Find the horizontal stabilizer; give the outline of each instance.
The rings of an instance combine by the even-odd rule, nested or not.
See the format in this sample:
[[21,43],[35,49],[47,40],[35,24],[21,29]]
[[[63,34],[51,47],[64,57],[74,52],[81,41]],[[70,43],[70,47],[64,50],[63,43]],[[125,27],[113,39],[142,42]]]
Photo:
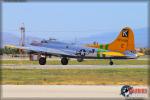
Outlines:
[[137,53],[138,56],[144,56],[144,54],[142,53]]

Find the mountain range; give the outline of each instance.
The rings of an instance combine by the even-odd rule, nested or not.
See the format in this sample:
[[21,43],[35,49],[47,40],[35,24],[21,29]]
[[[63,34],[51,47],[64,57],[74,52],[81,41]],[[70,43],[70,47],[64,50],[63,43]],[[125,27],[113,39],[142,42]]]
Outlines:
[[[89,43],[93,43],[95,41],[101,44],[111,43],[114,39],[116,39],[119,34],[119,32],[108,32],[104,33],[98,34],[88,37],[79,39],[83,41],[80,41],[80,43],[84,44]],[[147,48],[148,46],[148,42],[149,38],[148,33],[148,28],[143,28],[134,30],[133,29],[134,33],[135,45],[135,47],[141,48],[139,47],[143,48]]]
[[[107,32],[105,33],[101,33],[89,36],[90,37],[82,38],[78,38],[78,43],[81,44],[93,43],[95,41],[102,44],[109,43],[111,42],[118,36],[119,32]],[[133,30],[134,31],[135,39],[135,46],[139,48],[139,47],[146,48],[148,47],[148,28],[143,28],[139,29]],[[2,46],[3,46],[7,44],[11,44],[18,45],[20,40],[19,41],[19,37],[20,37],[18,33],[17,34],[12,32],[4,32],[1,34],[2,38],[2,42],[1,40]],[[31,43],[33,41],[40,41],[44,38],[40,38],[35,36],[29,35],[27,33],[26,39],[27,40],[25,40],[27,44]],[[45,39],[47,39],[46,37]]]

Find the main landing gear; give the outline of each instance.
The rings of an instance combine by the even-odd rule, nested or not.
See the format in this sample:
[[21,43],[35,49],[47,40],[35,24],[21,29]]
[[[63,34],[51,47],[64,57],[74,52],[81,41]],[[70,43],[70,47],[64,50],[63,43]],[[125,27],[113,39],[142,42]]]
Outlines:
[[111,58],[109,64],[112,65],[114,64],[112,60]]
[[[45,65],[46,63],[46,57],[40,57],[39,60],[39,64],[41,65]],[[62,59],[61,57],[61,64],[63,65],[67,65],[68,63],[68,58],[67,57],[63,57]],[[109,64],[112,65],[114,64],[112,60],[111,58]],[[80,62],[84,60],[81,58],[76,59]]]
[[[46,57],[40,57],[39,60],[39,64],[41,65],[45,65],[46,63]],[[68,63],[68,59],[65,57],[64,56],[61,60],[61,64],[63,65],[67,65]]]
[[39,60],[39,64],[41,65],[45,65],[46,63],[46,57],[40,57]]
[[61,60],[61,64],[63,65],[67,65],[68,63],[68,59],[65,57],[64,56]]

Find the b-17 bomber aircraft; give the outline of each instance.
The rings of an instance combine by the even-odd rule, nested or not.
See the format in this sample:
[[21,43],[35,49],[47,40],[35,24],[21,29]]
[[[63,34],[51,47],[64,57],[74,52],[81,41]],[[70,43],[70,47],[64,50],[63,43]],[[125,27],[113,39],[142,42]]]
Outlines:
[[46,59],[49,55],[49,57],[53,56],[60,57],[61,59],[61,64],[63,65],[67,65],[69,60],[69,58],[75,58],[80,62],[84,60],[85,59],[109,59],[110,61],[109,65],[113,65],[113,63],[112,59],[135,59],[144,54],[138,52],[135,50],[134,39],[134,34],[130,27],[126,27],[124,28],[123,28],[118,36],[114,41],[109,44],[93,44],[79,45],[66,43],[55,41],[48,40],[44,40],[38,43],[32,43],[29,45],[21,46],[7,45],[7,47],[11,47],[20,49],[25,50],[26,50],[31,54],[39,54],[40,56],[38,60],[40,65],[45,65],[46,63]]

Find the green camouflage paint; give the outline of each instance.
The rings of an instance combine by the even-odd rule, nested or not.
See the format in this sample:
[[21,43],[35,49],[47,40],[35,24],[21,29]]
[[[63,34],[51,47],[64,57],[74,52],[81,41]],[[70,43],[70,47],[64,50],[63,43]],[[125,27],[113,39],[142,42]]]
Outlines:
[[108,48],[109,44],[106,44],[105,47],[106,50],[108,50]]
[[97,54],[97,58],[100,58],[100,48],[98,48]]
[[106,52],[108,49],[109,44],[107,44],[104,46],[103,44],[99,44],[99,47],[97,53],[97,58],[100,58],[100,52]]
[[101,43],[100,45],[100,49],[103,49],[103,45]]

